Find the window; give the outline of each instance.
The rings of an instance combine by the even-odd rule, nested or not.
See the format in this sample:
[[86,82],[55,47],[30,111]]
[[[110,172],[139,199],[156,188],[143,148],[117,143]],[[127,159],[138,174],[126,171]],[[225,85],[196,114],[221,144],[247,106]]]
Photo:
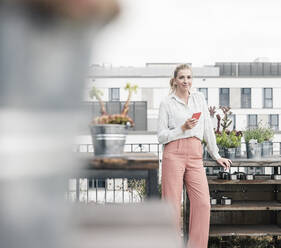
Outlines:
[[264,88],[264,108],[272,108],[273,106],[273,95],[272,88]]
[[118,88],[109,88],[109,101],[120,101],[120,89]]
[[241,108],[251,108],[251,88],[242,88],[241,91]]
[[263,63],[259,62],[253,62],[255,63],[251,63],[251,75],[258,75],[262,76],[264,73],[264,68]]
[[239,63],[238,66],[239,75],[242,76],[247,76],[251,75],[251,63]]
[[219,97],[219,105],[222,106],[229,106],[229,88],[220,88]]
[[248,127],[249,129],[254,128],[258,127],[257,126],[257,115],[253,114],[249,114],[251,115],[248,115]]
[[276,131],[279,130],[279,115],[277,114],[273,114],[269,115],[269,124],[272,129]]
[[201,92],[204,94],[206,102],[208,103],[208,88],[200,88],[198,89],[200,93]]

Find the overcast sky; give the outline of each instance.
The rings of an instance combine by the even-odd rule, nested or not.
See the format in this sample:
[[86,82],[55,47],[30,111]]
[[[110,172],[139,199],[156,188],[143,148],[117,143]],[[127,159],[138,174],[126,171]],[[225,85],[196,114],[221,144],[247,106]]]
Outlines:
[[258,57],[267,57],[272,62],[281,61],[281,17],[280,13],[281,1],[277,0],[120,0],[122,12],[118,19],[103,29],[95,43],[96,44],[93,54],[92,63],[108,63],[114,66],[144,66],[146,62],[190,62],[196,66],[212,64],[219,62],[238,61],[236,62],[251,61]]

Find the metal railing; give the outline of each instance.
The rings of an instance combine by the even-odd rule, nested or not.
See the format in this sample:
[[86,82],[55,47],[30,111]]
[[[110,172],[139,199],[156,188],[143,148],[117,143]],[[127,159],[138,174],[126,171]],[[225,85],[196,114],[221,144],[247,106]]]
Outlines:
[[[135,143],[133,144],[126,144],[125,147],[125,152],[151,152],[156,153],[159,157],[161,160],[160,156],[162,153],[162,144],[156,143]],[[87,152],[92,153],[94,152],[93,145],[91,144],[76,144],[74,150],[76,152]],[[281,142],[273,142],[273,155],[276,156],[281,156]],[[242,157],[246,157],[246,146],[245,142],[241,142],[241,153]]]
[[[79,201],[85,202],[108,203],[120,203],[139,202],[143,200],[144,195],[142,195],[143,191],[143,188],[145,184],[144,180],[129,180],[125,178],[115,179],[97,179],[89,180],[81,178],[79,181],[79,186],[77,187],[77,179],[70,179],[69,188],[68,199],[72,201],[76,201],[76,190],[79,189],[80,191],[80,197]],[[138,143],[134,144],[125,144],[125,152],[131,152],[138,153],[147,152],[154,153],[158,156],[159,160],[159,166],[160,170],[159,177],[159,181],[161,178],[162,144],[154,143]],[[74,148],[75,152],[89,153],[93,153],[93,144],[77,144]],[[281,142],[273,142],[273,152],[274,156],[281,156]],[[206,174],[216,174],[220,170],[220,166],[212,168],[206,167]],[[241,148],[242,157],[246,157],[246,146],[243,142]],[[243,167],[237,169],[243,172]],[[261,171],[255,171],[260,174],[264,172]]]
[[[119,178],[117,179],[110,178],[106,179],[95,179],[91,180],[80,178],[77,186],[77,179],[69,179],[69,191],[67,195],[67,199],[71,201],[76,201],[76,190],[79,190],[79,201],[83,202],[108,203],[120,203],[141,202],[144,198],[144,194],[145,180],[143,179],[136,180],[136,179]],[[161,150],[162,145],[155,143],[143,143],[141,144],[125,144],[125,152],[135,152],[133,153],[151,152],[157,154],[159,158],[159,163],[162,163],[160,158],[162,149]],[[74,147],[75,152],[89,153],[93,153],[94,149],[92,144],[79,144]]]

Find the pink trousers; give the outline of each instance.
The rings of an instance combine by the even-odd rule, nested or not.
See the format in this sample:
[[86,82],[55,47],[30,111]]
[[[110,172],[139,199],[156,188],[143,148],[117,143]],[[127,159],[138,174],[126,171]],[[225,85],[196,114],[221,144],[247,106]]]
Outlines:
[[209,189],[204,167],[203,168],[202,153],[202,148],[201,141],[194,137],[181,139],[166,144],[164,148],[162,164],[162,197],[169,202],[175,207],[177,219],[177,225],[180,231],[180,218],[183,183],[185,184],[190,202],[189,236],[187,247],[190,248],[207,248],[208,244],[210,217],[210,202]]

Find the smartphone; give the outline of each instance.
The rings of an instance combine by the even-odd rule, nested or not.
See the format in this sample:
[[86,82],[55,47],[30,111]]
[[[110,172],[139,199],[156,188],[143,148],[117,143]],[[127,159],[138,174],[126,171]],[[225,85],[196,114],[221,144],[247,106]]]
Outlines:
[[192,118],[193,119],[197,119],[198,120],[200,118],[201,112],[197,112],[199,113],[193,113]]

